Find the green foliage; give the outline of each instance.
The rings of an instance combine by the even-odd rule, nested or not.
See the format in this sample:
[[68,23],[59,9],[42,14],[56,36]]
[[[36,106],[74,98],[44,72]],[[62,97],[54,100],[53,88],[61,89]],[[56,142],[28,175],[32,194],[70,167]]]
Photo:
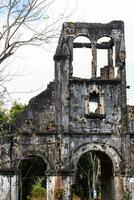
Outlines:
[[0,124],[5,124],[9,122],[9,116],[6,110],[2,109],[0,109]]
[[15,122],[15,121],[19,115],[23,112],[26,106],[24,103],[24,105],[21,103],[16,102],[18,101],[14,101],[10,110],[9,114],[10,118],[10,122],[12,123]]
[[32,187],[32,189],[30,197],[28,197],[28,200],[46,200],[47,198],[47,196],[46,189],[42,187],[41,180],[38,179]]
[[34,187],[36,190],[36,185],[38,189],[40,187],[38,186],[43,186],[43,190],[46,186],[46,179],[45,172],[47,168],[47,165],[43,162],[41,158],[37,156],[27,156],[29,157],[25,157],[20,163],[19,168],[21,176],[21,180],[22,186],[21,190],[22,200],[27,200],[27,197],[31,198],[32,192]]
[[75,28],[76,24],[73,22],[69,22],[69,27],[71,28]]
[[7,130],[8,130],[9,120],[9,115],[8,110],[3,107],[3,104],[1,100],[0,105],[0,131]]
[[89,168],[91,164],[88,158],[89,157],[88,154],[85,154],[85,155],[81,157],[78,163],[78,167],[76,179],[77,180],[74,186],[73,187],[74,193],[82,199],[83,197],[87,197],[88,199],[89,192],[88,185],[88,181],[87,176]]
[[[92,154],[90,152],[86,152],[79,160],[78,163],[78,167],[76,177],[76,182],[73,186],[73,193],[78,197],[81,199],[87,200],[91,199],[93,190],[93,171],[97,172],[98,165],[96,161],[97,160],[90,159],[93,158],[94,158],[95,154]],[[96,187],[98,193],[100,190],[100,182],[96,182]],[[93,169],[93,162],[95,161],[95,166]],[[92,155],[92,157],[90,156]]]
[[129,200],[130,199],[130,195],[129,191],[126,191],[124,195],[124,200]]
[[24,103],[24,105],[20,103],[19,103],[16,101],[14,101],[11,108],[12,109],[8,109],[3,106],[2,102],[0,102],[0,131],[8,131],[11,124],[13,124],[16,120],[19,115],[23,112],[26,106]]

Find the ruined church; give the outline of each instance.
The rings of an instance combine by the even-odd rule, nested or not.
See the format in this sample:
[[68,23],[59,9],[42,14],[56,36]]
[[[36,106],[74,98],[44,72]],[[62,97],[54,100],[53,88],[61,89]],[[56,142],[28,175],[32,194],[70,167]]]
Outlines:
[[[127,88],[126,81],[126,71],[125,58],[126,56],[124,34],[124,23],[121,21],[113,21],[107,24],[97,23],[79,23],[67,22],[63,24],[57,48],[54,56],[55,68],[55,76],[54,81],[49,83],[47,89],[35,97],[30,100],[28,105],[17,121],[14,128],[5,136],[2,136],[0,142],[0,200],[26,200],[29,193],[28,186],[32,180],[32,177],[37,176],[43,179],[47,192],[47,200],[73,200],[73,189],[78,180],[79,160],[90,151],[91,156],[96,156],[99,160],[100,166],[99,170],[100,176],[99,180],[102,200],[134,200],[134,107],[127,105],[126,98],[126,92]],[[79,48],[82,52],[86,47],[91,53],[91,61],[89,64],[89,78],[83,78],[75,76],[74,71],[74,49]],[[105,66],[99,66],[98,61],[99,51],[104,49],[107,53]],[[77,42],[79,37],[86,38],[86,42]],[[60,192],[59,198],[55,195]],[[82,68],[84,72],[84,63]],[[79,54],[79,61],[81,57]],[[99,197],[93,197],[94,199]]]

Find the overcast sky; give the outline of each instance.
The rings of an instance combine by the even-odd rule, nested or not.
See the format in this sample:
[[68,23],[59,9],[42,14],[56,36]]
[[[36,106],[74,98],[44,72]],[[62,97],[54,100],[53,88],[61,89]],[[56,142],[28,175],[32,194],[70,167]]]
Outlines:
[[[127,98],[129,104],[134,104],[134,54],[134,18],[134,0],[114,0],[110,1],[106,0],[56,0],[56,1],[48,12],[48,15],[52,20],[59,16],[63,15],[63,11],[66,7],[66,13],[68,14],[74,11],[70,16],[69,21],[77,22],[94,22],[107,23],[113,20],[123,20],[125,24],[125,33],[126,53],[126,57],[127,83],[130,87]],[[53,57],[56,47],[55,43],[50,46],[44,45],[44,48],[42,47],[27,46],[20,48],[10,61],[9,69],[13,68],[11,73],[18,74],[14,79],[7,84],[8,90],[11,94],[11,98],[12,100],[16,99],[23,103],[27,103],[29,100],[31,98],[45,89],[46,89],[48,83],[54,79],[54,66]]]

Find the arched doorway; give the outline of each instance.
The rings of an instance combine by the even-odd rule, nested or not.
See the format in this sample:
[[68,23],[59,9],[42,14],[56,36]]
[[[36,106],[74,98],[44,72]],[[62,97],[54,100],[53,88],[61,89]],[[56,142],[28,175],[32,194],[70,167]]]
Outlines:
[[[73,199],[77,198],[77,200],[96,200],[117,200],[119,195],[121,191],[117,191],[115,182],[117,178],[119,181],[119,178],[115,176],[116,172],[121,170],[120,169],[120,163],[121,161],[119,156],[114,149],[104,144],[95,144],[91,143],[93,144],[87,144],[83,146],[76,150],[75,154],[72,159],[72,163],[74,164],[75,168],[75,180],[72,188],[73,198]],[[120,181],[120,188],[122,188],[122,184]]]
[[19,170],[20,174],[19,179],[19,200],[28,200],[31,192],[32,190],[33,185],[39,181],[40,181],[43,188],[46,188],[46,176],[45,171],[47,170],[47,166],[46,164],[41,157],[34,155],[28,155],[30,156],[26,156],[23,160],[22,159],[19,165]]

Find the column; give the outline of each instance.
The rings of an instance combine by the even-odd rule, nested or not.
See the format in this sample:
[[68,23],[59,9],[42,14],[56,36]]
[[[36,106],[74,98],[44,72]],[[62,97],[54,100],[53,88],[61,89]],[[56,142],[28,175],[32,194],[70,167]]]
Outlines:
[[129,183],[130,195],[131,193],[130,197],[131,196],[130,200],[134,200],[134,178],[132,178],[134,177],[130,178]]
[[4,173],[2,172],[0,172],[0,199],[3,200],[18,200],[18,175],[12,173],[12,172],[9,171]]
[[108,66],[113,66],[113,48],[109,48],[111,49],[108,49]]
[[115,200],[124,200],[124,196],[123,185],[123,177],[120,175],[116,175],[114,176],[114,180],[115,194]]
[[65,173],[66,172],[61,172],[61,174],[59,175],[51,175],[53,176],[49,175],[47,178],[47,200],[71,200],[71,192],[72,180],[72,176]]
[[96,78],[97,76],[97,53],[96,42],[95,41],[91,43],[92,49],[92,78]]

